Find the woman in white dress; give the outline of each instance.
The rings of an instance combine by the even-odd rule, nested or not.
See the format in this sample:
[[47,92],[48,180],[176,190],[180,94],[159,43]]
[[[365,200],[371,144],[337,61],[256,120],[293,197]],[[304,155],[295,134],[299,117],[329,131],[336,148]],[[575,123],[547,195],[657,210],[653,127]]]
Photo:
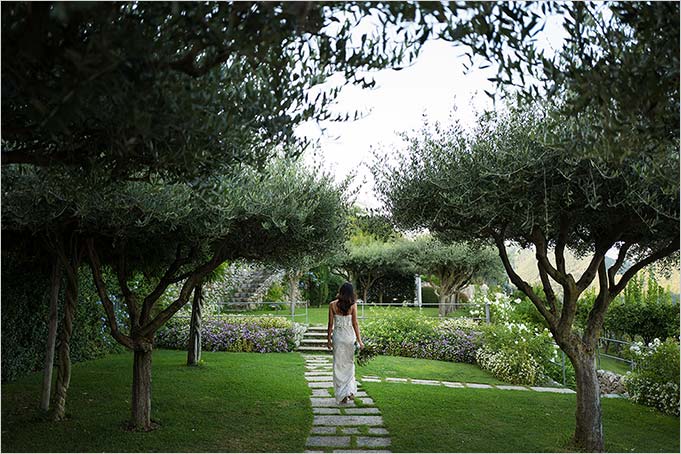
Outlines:
[[352,284],[346,282],[341,286],[336,299],[330,303],[329,308],[327,340],[327,346],[329,350],[333,349],[333,380],[336,403],[344,404],[353,399],[357,389],[355,378],[354,351],[355,340],[359,345],[359,349],[364,347],[360,334],[357,318],[356,296]]

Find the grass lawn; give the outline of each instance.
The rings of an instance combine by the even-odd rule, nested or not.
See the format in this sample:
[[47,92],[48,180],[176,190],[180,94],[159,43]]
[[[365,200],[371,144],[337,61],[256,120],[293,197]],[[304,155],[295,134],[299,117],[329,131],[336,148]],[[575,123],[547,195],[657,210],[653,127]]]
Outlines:
[[[365,383],[364,387],[379,407],[392,440],[391,451],[396,452],[560,452],[569,450],[568,442],[574,430],[575,396],[521,391],[458,389],[390,383]],[[606,450],[612,452],[679,452],[679,418],[663,415],[655,410],[620,399],[604,399],[602,403]]]
[[185,366],[186,352],[159,350],[154,353],[152,418],[161,422],[161,429],[148,433],[129,433],[122,429],[123,422],[129,417],[132,369],[132,354],[121,354],[74,365],[67,405],[71,420],[58,423],[44,421],[38,410],[42,375],[35,374],[2,386],[2,451],[49,452],[113,451],[162,452],[194,451],[203,452],[270,452],[275,451],[302,452],[312,424],[309,390],[305,383],[303,361],[298,353],[259,354],[210,352],[203,353],[204,365],[193,369]]
[[629,363],[622,361],[606,357],[601,355],[600,358],[600,364],[599,368],[605,370],[611,371],[621,375],[625,375],[629,371],[631,370]]
[[[415,311],[419,312],[424,316],[433,317],[438,318],[438,307],[424,307],[420,310],[416,307],[409,306],[407,307],[401,307],[397,306],[393,307],[379,306],[372,307],[368,304],[364,309],[364,320],[370,320],[379,317],[386,311],[395,310]],[[308,308],[308,315],[309,323],[313,325],[326,325],[328,321],[328,306],[318,308],[314,307]],[[468,314],[468,309],[460,309],[449,314],[448,317],[461,317]],[[362,309],[360,305],[358,308],[358,314],[361,324],[362,318]],[[305,316],[296,317],[296,321],[303,323],[305,322]],[[301,313],[305,310],[302,308]]]
[[419,379],[440,380],[462,382],[494,384],[505,384],[476,365],[422,359],[387,356],[377,356],[365,366],[356,368],[358,376],[367,375],[373,375],[381,377],[415,378]]
[[[399,309],[409,311],[417,311],[424,316],[433,317],[438,318],[438,308],[435,306],[424,307],[420,309],[410,306],[406,307],[396,306],[392,307],[382,306],[373,306],[367,305],[364,309],[364,319],[369,320],[379,317],[386,311]],[[308,307],[307,318],[305,315],[305,308],[297,308],[295,314],[295,321],[299,323],[308,323],[312,325],[326,325],[328,322],[328,306],[320,307]],[[250,311],[225,313],[225,315],[247,315],[251,316],[268,315],[272,315],[290,318],[290,312],[288,307],[281,306],[281,308],[276,310],[268,307]],[[462,308],[448,314],[447,317],[463,317],[468,316],[468,309]],[[360,323],[363,318],[361,305],[358,309],[358,314],[360,318]]]

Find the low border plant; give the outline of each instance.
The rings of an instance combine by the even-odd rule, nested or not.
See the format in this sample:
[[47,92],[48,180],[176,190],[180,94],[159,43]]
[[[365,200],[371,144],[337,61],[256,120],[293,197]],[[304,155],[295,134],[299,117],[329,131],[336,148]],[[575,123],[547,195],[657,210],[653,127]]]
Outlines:
[[[270,352],[288,352],[293,350],[299,345],[305,330],[304,326],[281,317],[268,316],[248,317],[227,317],[213,318],[203,321],[201,329],[202,349],[210,351],[247,352],[272,353]],[[187,348],[189,337],[189,318],[173,318],[157,334],[155,344],[159,347],[173,349],[183,349]]]
[[636,365],[634,371],[625,378],[625,386],[629,392],[631,399],[637,403],[656,408],[664,413],[679,416],[679,401],[680,397],[679,386],[679,344],[674,338],[670,338],[663,342],[656,338],[646,346],[639,342],[631,346],[632,353],[636,359]]

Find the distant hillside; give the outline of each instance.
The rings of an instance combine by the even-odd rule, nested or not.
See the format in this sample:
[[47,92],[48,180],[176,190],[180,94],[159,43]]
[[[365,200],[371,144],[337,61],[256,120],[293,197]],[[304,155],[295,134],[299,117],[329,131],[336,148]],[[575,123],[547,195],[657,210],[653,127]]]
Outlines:
[[[534,251],[529,249],[509,248],[509,257],[513,262],[516,271],[525,281],[535,284],[541,283],[537,268],[535,255]],[[588,265],[589,261],[588,257],[580,259],[576,257],[567,249],[565,253],[566,267],[567,271],[571,273],[576,277],[580,276]],[[658,273],[656,276],[659,284],[671,291],[672,293],[679,294],[681,286],[681,274],[677,268],[668,278]],[[606,256],[606,262],[608,266],[614,261]],[[552,263],[555,263],[552,251],[550,255]]]

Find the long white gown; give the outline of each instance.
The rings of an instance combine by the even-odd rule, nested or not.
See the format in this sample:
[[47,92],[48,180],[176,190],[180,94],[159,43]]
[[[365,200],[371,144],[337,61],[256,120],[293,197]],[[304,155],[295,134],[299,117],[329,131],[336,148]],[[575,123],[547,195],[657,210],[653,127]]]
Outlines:
[[334,314],[333,347],[333,380],[336,402],[339,403],[346,397],[357,393],[357,387],[355,379],[354,346],[356,338],[354,330],[352,326],[352,318],[350,314],[345,316]]

